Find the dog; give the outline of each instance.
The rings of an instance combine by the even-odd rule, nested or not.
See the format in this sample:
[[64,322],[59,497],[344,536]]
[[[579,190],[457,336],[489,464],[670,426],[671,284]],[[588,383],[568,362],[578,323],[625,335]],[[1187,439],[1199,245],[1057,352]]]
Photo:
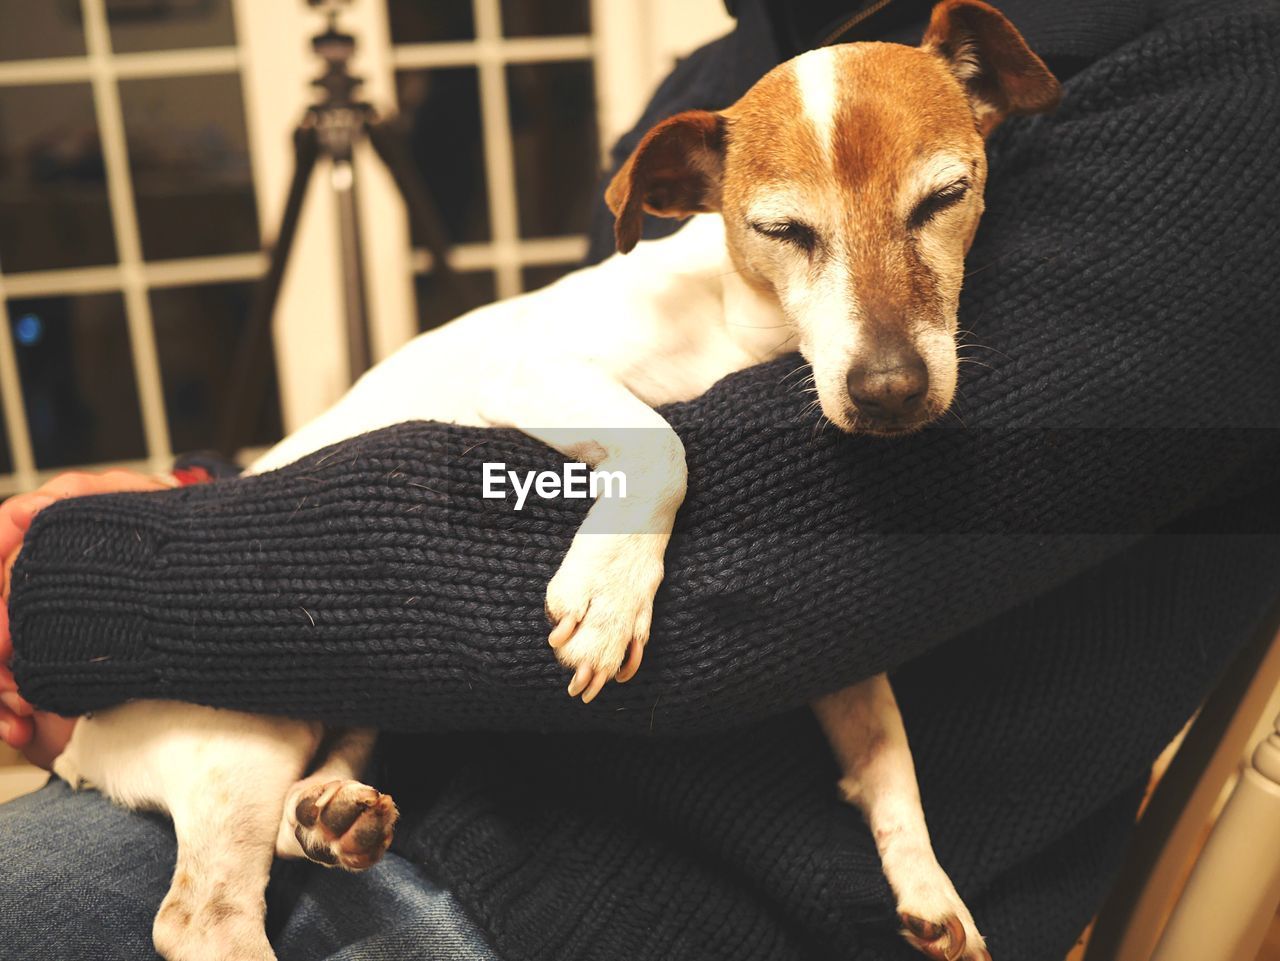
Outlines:
[[[267,472],[350,436],[413,419],[521,429],[575,461],[624,474],[630,482],[626,532],[600,524],[602,501],[594,503],[546,591],[550,647],[572,675],[567,693],[590,703],[609,680],[628,681],[641,666],[668,540],[687,485],[682,441],[653,407],[695,397],[734,371],[798,350],[810,366],[820,414],[842,431],[895,437],[916,431],[948,410],[957,385],[957,310],[965,259],[983,209],[986,137],[1006,116],[1049,111],[1059,99],[1060,85],[1007,19],[981,0],[947,0],[935,7],[921,47],[861,42],[815,49],[773,69],[728,110],[681,112],[650,130],[607,188],[619,253],[539,291],[479,309],[412,341],[366,374],[334,408],[278,444],[250,469]],[[358,781],[376,736],[369,730],[326,730],[319,724],[164,702],[137,702],[103,711],[79,723],[54,772],[74,786],[94,786],[123,806],[165,810],[173,817],[179,849],[173,881],[154,922],[154,945],[168,961],[266,961],[275,957],[264,932],[264,891],[275,854],[358,871],[374,864],[389,845],[397,814],[392,800]],[[904,726],[888,680],[883,674],[821,698],[812,706],[842,771],[838,790],[864,815],[877,845],[907,941],[930,959],[990,959],[982,934],[932,851]],[[691,220],[671,238],[640,243],[643,213]]]

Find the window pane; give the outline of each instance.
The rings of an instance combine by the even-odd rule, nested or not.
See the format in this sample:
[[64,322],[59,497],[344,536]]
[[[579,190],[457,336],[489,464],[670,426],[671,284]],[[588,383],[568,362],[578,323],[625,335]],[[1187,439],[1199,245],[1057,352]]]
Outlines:
[[236,42],[230,0],[105,0],[114,53],[231,45]]
[[493,301],[496,297],[495,275],[488,271],[462,273],[468,291],[464,311],[451,306],[451,300],[437,277],[433,273],[420,274],[415,277],[415,283],[420,331],[426,331],[442,324],[465,312]]
[[57,2],[46,0],[0,0],[0,60],[10,60],[84,55],[85,49],[79,2]]
[[[448,236],[453,242],[484,242],[490,237],[478,79],[476,68],[448,68],[440,69],[401,71],[396,74],[398,102],[407,131],[411,153],[430,193],[440,210]],[[422,244],[415,231],[414,245]]]
[[515,157],[520,229],[522,237],[535,237],[583,233],[587,230],[598,174],[598,153],[592,68],[589,61],[578,62],[510,65],[507,69],[509,88],[511,125]]
[[120,88],[144,256],[150,260],[201,256],[254,250],[259,247],[258,226],[239,77],[233,74],[122,81]]
[[580,264],[560,264],[556,265],[543,265],[526,267],[522,271],[522,287],[525,292],[533,291],[550,284],[578,268]]
[[388,0],[388,10],[391,40],[396,44],[473,39],[475,35],[472,10],[472,0]]
[[118,293],[9,301],[8,308],[28,422],[38,468],[51,468],[104,461],[136,459],[147,456],[123,300]]
[[505,36],[556,35],[586,34],[590,32],[589,0],[502,0],[502,25]]
[[[171,442],[176,453],[210,449],[216,445],[220,419],[230,391],[235,388],[228,381],[241,335],[246,325],[254,286],[250,283],[223,283],[189,287],[152,290],[151,301]],[[246,443],[257,446],[273,443],[283,435],[274,359],[269,364],[271,373],[264,405],[260,411],[252,437]]]
[[7,273],[111,263],[116,257],[102,155],[90,86],[86,84],[0,87],[0,269]]

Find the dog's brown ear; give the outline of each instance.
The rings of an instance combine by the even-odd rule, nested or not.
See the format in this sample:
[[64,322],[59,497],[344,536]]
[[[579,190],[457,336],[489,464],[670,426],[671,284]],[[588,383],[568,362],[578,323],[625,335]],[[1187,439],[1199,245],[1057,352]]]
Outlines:
[[648,132],[606,189],[605,199],[615,216],[615,238],[618,251],[628,253],[640,239],[644,211],[663,217],[685,217],[697,212],[714,211],[720,209],[726,122],[721,115],[708,111],[694,110],[678,114],[663,121]]
[[983,136],[987,135],[1008,115],[1046,112],[1056,106],[1061,96],[1060,84],[1008,19],[992,6],[980,0],[945,0],[935,7],[921,46],[940,55],[967,91]]

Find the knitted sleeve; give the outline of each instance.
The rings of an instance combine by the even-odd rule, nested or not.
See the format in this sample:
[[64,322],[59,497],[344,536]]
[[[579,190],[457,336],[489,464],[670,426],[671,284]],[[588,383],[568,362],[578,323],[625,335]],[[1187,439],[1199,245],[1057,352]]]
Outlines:
[[111,495],[59,503],[38,517],[18,562],[11,605],[16,675],[27,697],[46,708],[74,714],[131,698],[168,698],[401,729],[606,729],[639,733],[711,731],[800,706],[820,693],[899,664],[1091,567],[1136,539],[1196,510],[1229,482],[1237,490],[1271,480],[1280,422],[1280,352],[1274,159],[1280,152],[1279,109],[1276,18],[1259,14],[1243,30],[1201,31],[1195,21],[1177,29],[1178,57],[1155,58],[1138,42],[1077,76],[1056,116],[1009,124],[993,141],[988,210],[972,255],[960,318],[968,348],[954,417],[914,438],[888,441],[842,436],[816,422],[789,359],[731,376],[699,399],[663,410],[688,449],[691,484],[672,544],[643,671],[586,707],[565,696],[567,678],[546,646],[542,594],[584,512],[584,501],[531,501],[523,511],[479,496],[482,463],[499,460],[518,470],[558,468],[557,456],[518,433],[410,423],[340,444],[277,473],[151,495]]

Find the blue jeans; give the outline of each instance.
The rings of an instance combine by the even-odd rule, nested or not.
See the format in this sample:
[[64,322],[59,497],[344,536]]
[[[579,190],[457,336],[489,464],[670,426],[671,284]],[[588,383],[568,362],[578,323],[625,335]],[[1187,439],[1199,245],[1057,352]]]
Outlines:
[[[152,920],[169,885],[177,850],[173,832],[165,816],[124,811],[93,791],[73,792],[56,778],[39,791],[0,806],[0,958],[33,961],[137,961],[157,957],[151,942]],[[303,862],[277,862],[267,894],[267,930],[281,961],[498,961],[477,927],[450,893],[433,885],[414,864],[389,853],[377,867],[357,876]]]

